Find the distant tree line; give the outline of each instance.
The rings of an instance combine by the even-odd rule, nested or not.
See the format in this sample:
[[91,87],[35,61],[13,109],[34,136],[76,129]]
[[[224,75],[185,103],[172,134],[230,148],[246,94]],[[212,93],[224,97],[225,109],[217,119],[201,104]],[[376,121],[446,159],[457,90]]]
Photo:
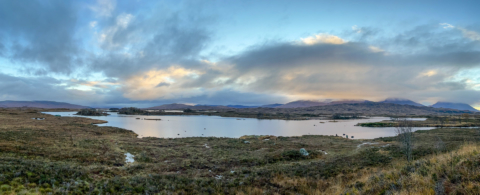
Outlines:
[[195,112],[195,111],[189,108],[188,108],[184,110],[182,110],[186,113],[191,113]]

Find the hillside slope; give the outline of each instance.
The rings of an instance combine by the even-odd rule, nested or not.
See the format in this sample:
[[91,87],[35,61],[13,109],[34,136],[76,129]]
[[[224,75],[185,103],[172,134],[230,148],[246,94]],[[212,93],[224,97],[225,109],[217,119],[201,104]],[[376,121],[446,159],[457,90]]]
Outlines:
[[415,106],[424,107],[424,105],[418,103],[410,100],[409,99],[395,98],[387,98],[386,100],[379,102],[382,103],[390,103],[402,105],[411,105]]
[[195,105],[195,106],[183,104],[174,103],[172,104],[166,104],[158,106],[146,108],[143,109],[161,110],[180,109],[188,109],[188,108],[197,110],[202,109],[215,109],[230,108],[225,106],[220,106],[202,105]]
[[255,108],[237,109],[236,112],[249,113],[258,113],[269,114],[274,115],[282,113],[286,113],[300,115],[310,114],[311,115],[329,115],[341,113],[350,114],[354,113],[364,115],[393,115],[397,116],[416,115],[447,115],[451,114],[474,113],[471,111],[463,111],[454,109],[444,108],[436,108],[424,106],[420,107],[411,105],[403,105],[390,103],[368,102],[362,103],[355,103],[351,104],[347,103],[340,104],[316,106],[312,107],[288,108]]
[[459,103],[443,102],[437,102],[437,103],[431,106],[431,107],[438,108],[447,108],[461,110],[466,110],[475,112],[479,112],[480,111],[474,108],[468,104],[463,103]]
[[326,105],[329,103],[316,101],[304,100],[298,100],[300,101],[295,101],[284,104],[285,105],[278,106],[275,108],[293,108],[308,107],[319,106]]
[[7,108],[21,107],[42,108],[62,108],[73,109],[77,109],[90,108],[86,106],[77,105],[63,102],[47,101],[12,101],[8,100],[6,101],[0,101],[0,107]]

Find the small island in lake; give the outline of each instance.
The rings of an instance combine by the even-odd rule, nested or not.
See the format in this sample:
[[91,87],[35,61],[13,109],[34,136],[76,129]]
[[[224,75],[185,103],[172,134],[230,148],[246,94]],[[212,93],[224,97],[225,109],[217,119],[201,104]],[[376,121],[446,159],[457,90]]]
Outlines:
[[95,109],[82,109],[76,113],[76,115],[89,116],[105,116],[109,115],[109,114],[103,111],[99,111]]

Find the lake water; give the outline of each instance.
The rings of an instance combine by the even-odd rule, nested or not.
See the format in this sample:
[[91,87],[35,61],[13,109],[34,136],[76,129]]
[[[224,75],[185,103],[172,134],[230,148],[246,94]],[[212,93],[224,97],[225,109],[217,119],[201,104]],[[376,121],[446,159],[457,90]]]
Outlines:
[[[134,131],[141,137],[158,137],[169,138],[192,137],[210,137],[208,136],[237,138],[246,135],[264,135],[287,136],[316,135],[333,135],[337,134],[341,136],[345,134],[356,139],[368,139],[391,136],[395,135],[393,127],[366,127],[354,126],[358,123],[369,122],[376,122],[390,119],[387,117],[375,117],[367,119],[349,120],[338,120],[338,122],[329,122],[329,120],[302,120],[298,121],[288,120],[263,120],[248,118],[236,118],[213,116],[163,116],[123,115],[111,112],[109,116],[81,116],[73,115],[77,112],[43,112],[47,114],[74,117],[85,117],[108,121],[108,123],[100,124],[98,126],[110,126],[122,128]],[[423,130],[434,129],[430,127],[420,127],[415,130]],[[144,120],[142,119],[162,119],[160,120]],[[416,120],[425,120],[423,119],[413,119]]]

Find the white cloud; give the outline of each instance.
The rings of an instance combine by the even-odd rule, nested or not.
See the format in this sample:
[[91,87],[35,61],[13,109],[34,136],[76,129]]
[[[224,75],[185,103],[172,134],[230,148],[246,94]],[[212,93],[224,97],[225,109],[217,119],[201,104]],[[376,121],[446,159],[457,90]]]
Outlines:
[[131,24],[135,17],[131,14],[122,13],[116,17],[116,21],[114,25],[104,28],[100,34],[99,35],[98,40],[99,44],[103,46],[104,49],[116,49],[123,48],[125,51],[125,48],[130,48],[124,43],[120,43],[122,42],[115,41],[113,37],[120,31],[127,29],[127,27]]
[[439,73],[435,70],[429,70],[424,72],[423,72],[419,75],[422,76],[430,77],[438,74]]
[[97,24],[97,21],[93,21],[89,23],[89,24],[91,28],[95,28]]
[[454,26],[450,24],[446,23],[440,23],[441,26],[445,29],[449,29],[454,28]]
[[377,53],[382,52],[386,52],[384,50],[378,47],[373,46],[369,46],[369,48],[372,52]]
[[444,29],[450,29],[454,28],[460,30],[464,36],[465,37],[475,41],[480,41],[480,34],[477,32],[465,29],[466,28],[456,27],[450,24],[446,23],[440,23],[441,27],[442,25]]
[[475,41],[480,41],[480,34],[477,32],[469,30],[462,28],[458,28],[463,34],[465,37]]
[[91,7],[90,9],[97,13],[100,16],[106,17],[110,17],[115,9],[116,5],[116,1],[114,0],[97,0],[97,5]]
[[[124,97],[135,100],[145,100],[166,99],[170,99],[182,97],[189,97],[202,94],[200,90],[195,88],[185,88],[179,87],[183,82],[196,79],[201,72],[195,70],[187,69],[180,67],[172,66],[167,69],[159,70],[151,70],[139,75],[133,76],[123,83],[123,87]],[[168,88],[158,86],[168,86]]]
[[127,14],[123,13],[118,16],[117,17],[117,21],[116,19],[117,26],[124,28],[128,27],[128,26],[134,18],[134,16],[130,14]]
[[327,34],[323,33],[321,33],[319,34],[305,38],[301,38],[301,42],[304,44],[309,45],[313,45],[321,43],[334,44],[344,44],[346,41],[341,38],[337,36]]
[[356,25],[354,25],[353,27],[352,25],[352,30],[356,32],[357,33],[361,33],[362,31],[363,30]]

